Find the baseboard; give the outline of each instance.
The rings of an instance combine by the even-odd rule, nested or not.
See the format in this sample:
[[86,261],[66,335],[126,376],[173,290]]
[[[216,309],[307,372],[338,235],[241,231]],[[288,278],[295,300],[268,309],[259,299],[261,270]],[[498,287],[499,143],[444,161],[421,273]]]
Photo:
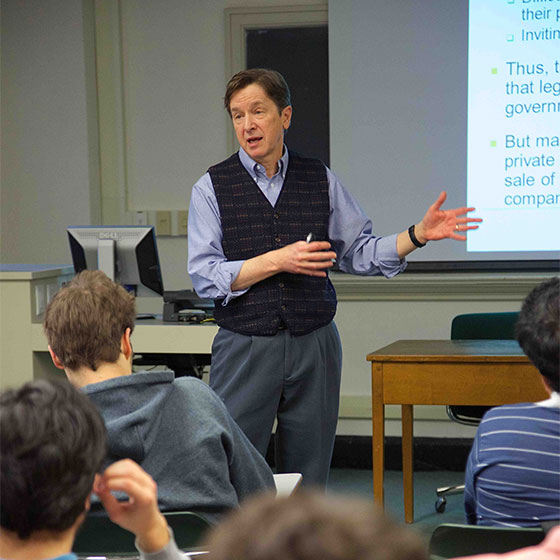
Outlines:
[[[414,442],[414,471],[423,471],[446,470],[463,472],[472,444],[472,439],[466,438],[443,438],[415,437]],[[368,436],[337,436],[331,466],[335,468],[372,469],[372,439]],[[401,437],[385,437],[385,469],[390,470],[402,470]],[[270,465],[274,467],[274,437],[271,441],[266,458]]]

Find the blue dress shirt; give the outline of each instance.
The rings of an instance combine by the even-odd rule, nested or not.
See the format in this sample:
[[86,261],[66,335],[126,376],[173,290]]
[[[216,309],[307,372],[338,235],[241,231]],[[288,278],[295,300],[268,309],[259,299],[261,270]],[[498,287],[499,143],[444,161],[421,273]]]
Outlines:
[[[330,214],[328,233],[332,248],[337,254],[336,270],[359,275],[382,275],[389,278],[401,272],[406,266],[406,261],[398,257],[396,246],[397,234],[381,237],[373,236],[372,223],[356,201],[330,169],[326,167],[329,188]],[[222,246],[222,232],[220,212],[210,174],[206,173],[194,185],[190,203],[188,227],[188,270],[195,289],[200,297],[209,299],[224,298],[224,305],[248,290],[231,291],[231,285],[238,275],[244,261],[227,261]],[[240,161],[274,208],[282,189],[288,165],[289,156],[287,148],[279,162],[277,173],[272,178],[267,177],[264,167],[255,161],[241,148],[239,152]]]

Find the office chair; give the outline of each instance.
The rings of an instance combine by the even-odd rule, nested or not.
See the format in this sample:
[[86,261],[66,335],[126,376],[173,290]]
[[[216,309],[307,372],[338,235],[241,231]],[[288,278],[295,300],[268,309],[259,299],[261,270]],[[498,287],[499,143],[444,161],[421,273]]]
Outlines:
[[443,524],[435,528],[430,538],[429,547],[430,560],[440,560],[486,553],[503,553],[539,544],[546,537],[543,528],[532,528],[501,527],[457,524]]
[[[111,521],[107,515],[88,515],[78,532],[72,549],[75,554],[82,556],[119,555],[138,557],[138,552],[134,545],[135,538],[132,533],[123,529]],[[192,550],[198,547],[206,531],[213,525],[198,513],[183,511],[177,512],[164,512],[163,514],[173,532],[178,547],[182,550]]]
[[[498,312],[494,313],[478,313],[457,315],[453,320],[451,327],[451,340],[483,339],[510,340],[515,338],[514,331],[519,312]],[[490,406],[454,405],[447,405],[446,410],[450,419],[459,423],[472,426],[477,426]],[[435,503],[436,512],[443,513],[447,504],[446,496],[464,492],[464,484],[437,488],[436,492],[438,497]]]

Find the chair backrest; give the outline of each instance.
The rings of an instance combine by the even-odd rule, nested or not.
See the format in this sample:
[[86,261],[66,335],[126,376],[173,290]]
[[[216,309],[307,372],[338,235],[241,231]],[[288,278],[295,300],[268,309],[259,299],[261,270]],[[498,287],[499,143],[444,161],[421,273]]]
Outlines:
[[[134,535],[115,524],[105,515],[88,515],[82,526],[78,532],[72,549],[76,554],[83,555],[124,554],[137,553],[134,543],[135,539]],[[193,512],[165,512],[164,515],[174,534],[176,543],[181,550],[187,550],[195,548],[200,545],[201,540],[206,531],[212,526],[205,518]]]
[[[464,339],[489,339],[510,340],[515,338],[515,325],[520,312],[494,312],[492,313],[477,313],[457,315],[452,321],[451,330],[451,340]],[[447,413],[452,420],[466,425],[477,425],[490,406],[471,406],[455,405],[447,407]]]
[[193,512],[166,512],[164,515],[174,534],[176,543],[181,550],[187,550],[199,546],[203,538],[212,525],[205,517]]
[[436,528],[432,534],[429,545],[430,559],[443,559],[487,553],[502,553],[538,544],[544,539],[545,534],[542,528],[517,528],[454,524],[442,524]]
[[451,339],[489,339],[510,340],[515,338],[514,334],[515,324],[519,316],[519,312],[497,312],[495,313],[478,313],[457,315],[453,320],[451,327]]

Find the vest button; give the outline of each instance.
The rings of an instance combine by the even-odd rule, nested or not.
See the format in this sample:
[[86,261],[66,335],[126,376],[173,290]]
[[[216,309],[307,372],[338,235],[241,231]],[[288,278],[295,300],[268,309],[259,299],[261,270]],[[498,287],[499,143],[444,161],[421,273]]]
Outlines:
[[279,282],[278,287],[283,288],[284,288],[284,283],[280,283]]
[[278,220],[280,217],[279,213],[275,213],[274,215],[274,219]]
[[276,243],[279,244],[281,243],[281,239],[280,237],[276,237],[275,240]]
[[286,306],[285,305],[281,305],[281,310],[284,311],[286,310]]

